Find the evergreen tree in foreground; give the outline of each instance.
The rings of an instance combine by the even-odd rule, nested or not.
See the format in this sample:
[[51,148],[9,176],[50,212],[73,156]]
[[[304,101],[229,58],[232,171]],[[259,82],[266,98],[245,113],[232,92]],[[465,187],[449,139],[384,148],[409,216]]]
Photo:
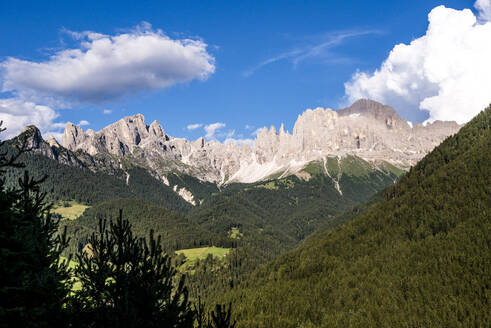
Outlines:
[[160,237],[156,240],[151,232],[148,240],[134,236],[128,221],[123,219],[120,210],[120,217],[115,221],[100,220],[98,232],[92,234],[85,252],[76,256],[79,264],[75,270],[75,276],[81,281],[82,289],[76,292],[71,306],[76,316],[75,325],[86,326],[135,327],[193,327],[194,315],[188,297],[188,292],[184,285],[184,276],[178,276],[176,269],[172,266],[170,257],[163,253]]
[[[8,153],[5,143],[0,141],[0,200],[0,327],[54,327],[66,320],[64,305],[71,287],[67,265],[67,261],[60,262],[60,254],[67,244],[67,239],[64,234],[58,235],[58,222],[51,217],[50,208],[44,201],[45,194],[39,193],[39,185],[42,181],[37,181],[29,177],[27,171],[19,181],[19,187],[14,189],[5,188],[4,169],[8,167],[23,167],[17,161],[18,157],[26,150],[26,141],[16,147],[16,151],[14,155]],[[0,123],[0,132],[4,131]]]
[[232,305],[233,304],[229,303],[228,307],[224,305],[220,304],[215,304],[215,310],[206,313],[205,306],[202,302],[200,297],[198,297],[198,301],[193,305],[195,313],[196,321],[196,328],[236,328],[236,321],[232,319]]
[[188,292],[184,284],[184,276],[179,274],[172,265],[170,256],[164,253],[159,236],[156,240],[151,230],[148,239],[134,237],[130,223],[122,218],[122,210],[116,221],[99,220],[98,232],[92,234],[84,251],[77,255],[78,264],[73,275],[81,282],[81,289],[75,292],[70,304],[73,326],[78,327],[195,327],[195,322],[199,328],[235,328],[235,323],[231,317],[231,306],[216,305],[216,309],[207,315],[206,324],[204,320],[204,305],[200,302],[193,309],[188,297]]

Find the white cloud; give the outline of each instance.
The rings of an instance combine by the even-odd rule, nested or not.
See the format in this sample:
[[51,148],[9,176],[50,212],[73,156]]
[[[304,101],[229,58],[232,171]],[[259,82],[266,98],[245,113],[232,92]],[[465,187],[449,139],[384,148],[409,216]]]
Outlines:
[[241,138],[235,139],[237,138],[233,138],[229,137],[231,138],[227,138],[224,140],[224,144],[231,143],[233,143],[239,146],[248,145],[246,146],[252,147],[254,142],[254,140],[253,139]]
[[112,113],[112,110],[108,109],[104,109],[103,112],[103,114],[108,115]]
[[82,120],[77,124],[80,126],[86,126],[91,124],[86,120]]
[[242,134],[237,135],[237,136],[238,137],[234,138],[235,134],[235,130],[230,130],[225,133],[221,135],[225,137],[225,138],[223,142],[224,144],[233,143],[239,146],[249,145],[248,146],[250,147],[254,146],[253,145],[253,139],[245,138],[244,139]]
[[53,54],[48,60],[39,62],[31,61],[10,57],[0,64],[4,92],[11,92],[26,99],[51,99],[67,101],[96,102],[112,99],[140,91],[159,89],[196,79],[205,80],[215,72],[214,57],[207,52],[207,45],[202,40],[184,39],[171,39],[160,30],[153,30],[147,22],[131,31],[111,36],[92,32],[69,32],[80,43],[78,48],[66,49]]
[[203,124],[199,123],[195,123],[197,124],[191,124],[187,125],[186,129],[190,131],[197,129],[203,126]]
[[245,127],[246,130],[250,130],[254,129],[254,126],[246,124]]
[[491,21],[491,0],[477,0],[474,5],[474,6],[478,11],[479,15],[478,16],[481,21]]
[[[414,111],[418,108],[429,112],[429,121],[438,120],[454,120],[460,123],[468,121],[491,102],[491,94],[489,90],[491,83],[491,23],[477,24],[475,15],[469,9],[455,10],[440,6],[433,9],[428,16],[429,25],[425,35],[408,44],[399,44],[394,47],[379,69],[372,73],[358,72],[354,74],[351,80],[345,84],[346,95],[351,102],[360,98],[369,98],[392,105],[408,118],[412,119],[421,115]],[[477,1],[486,8],[484,4],[489,1]],[[486,13],[484,9],[480,14]]]
[[9,139],[19,134],[27,125],[34,125],[40,129],[43,134],[55,134],[59,132],[49,130],[58,130],[64,128],[64,123],[55,123],[54,121],[59,115],[51,108],[47,106],[38,105],[34,103],[25,101],[15,98],[4,98],[0,100],[0,121],[4,121],[2,127],[7,128],[0,136],[1,139]]
[[216,123],[210,124],[205,126],[204,128],[206,133],[205,137],[210,140],[214,140],[216,139],[215,135],[216,131],[226,126],[226,124],[225,123],[217,122]]
[[[315,42],[306,46],[298,47],[295,49],[282,53],[270,58],[266,59],[250,69],[243,72],[242,75],[245,77],[249,77],[255,73],[258,70],[265,66],[284,60],[288,60],[292,62],[293,66],[297,65],[301,62],[309,58],[325,56],[328,50],[338,45],[339,45],[347,39],[367,35],[380,33],[379,31],[373,30],[353,30],[349,31],[335,31],[315,38]],[[334,58],[337,63],[339,58]],[[346,58],[342,58],[342,61],[346,61]]]

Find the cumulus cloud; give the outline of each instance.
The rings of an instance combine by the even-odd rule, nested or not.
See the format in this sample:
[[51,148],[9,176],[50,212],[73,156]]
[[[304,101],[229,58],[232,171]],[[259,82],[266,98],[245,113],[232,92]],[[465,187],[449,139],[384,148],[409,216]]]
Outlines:
[[215,140],[216,138],[215,134],[217,130],[218,130],[225,127],[226,125],[225,123],[217,122],[205,126],[204,128],[206,133],[205,137],[210,140]]
[[252,147],[253,145],[254,140],[249,138],[244,138],[242,134],[240,134],[236,136],[235,134],[235,130],[231,130],[224,134],[225,138],[223,142],[225,144],[233,143],[239,146],[243,146],[246,145]]
[[[26,124],[34,124],[43,131],[50,131],[59,136],[58,127],[54,121],[59,114],[56,110],[69,107],[78,103],[97,103],[142,91],[159,89],[197,79],[204,80],[215,72],[214,57],[207,52],[207,44],[198,39],[172,39],[159,30],[152,29],[151,24],[143,23],[135,29],[114,35],[106,35],[90,31],[80,32],[64,31],[75,40],[76,47],[52,53],[46,61],[32,61],[10,57],[0,63],[0,91],[8,93],[10,98],[0,98],[0,118],[4,120],[9,129],[5,136],[11,137],[21,131]],[[109,109],[104,109],[103,113],[107,115],[113,112]],[[89,123],[86,121],[80,121],[81,126]]]
[[253,139],[245,138],[235,138],[229,137],[224,140],[224,144],[233,143],[239,146],[242,146],[246,145],[252,148],[254,141]]
[[80,126],[86,126],[91,124],[86,120],[82,120],[77,124]]
[[474,5],[474,7],[478,10],[479,16],[478,16],[481,21],[491,21],[491,0],[477,0]]
[[60,132],[52,131],[64,128],[64,123],[58,123],[54,122],[58,115],[53,109],[47,106],[38,105],[32,102],[28,102],[15,98],[5,98],[0,100],[0,121],[4,121],[2,127],[7,128],[0,136],[1,139],[8,139],[18,135],[27,125],[35,125],[40,129],[43,134],[47,135],[51,134],[56,135]]
[[214,57],[207,52],[207,44],[201,40],[189,39],[171,39],[160,30],[155,30],[146,22],[132,31],[111,36],[93,32],[69,32],[78,43],[78,48],[62,50],[51,55],[48,60],[38,62],[9,57],[0,64],[2,72],[2,91],[15,93],[26,99],[63,99],[63,101],[94,102],[109,100],[140,91],[160,89],[196,79],[205,81],[215,70]]
[[199,123],[195,123],[197,124],[191,124],[187,125],[186,129],[190,131],[195,130],[203,126],[203,124]]
[[491,102],[491,94],[488,89],[491,84],[491,23],[479,24],[470,9],[456,10],[440,6],[433,9],[428,16],[429,25],[425,35],[414,40],[409,44],[399,44],[394,47],[379,69],[372,73],[360,72],[355,73],[350,81],[345,84],[346,95],[351,102],[361,98],[369,98],[392,105],[406,117],[412,120],[421,120],[421,114],[416,109],[427,111],[429,115],[428,121],[441,120],[454,120],[460,123],[468,121]]

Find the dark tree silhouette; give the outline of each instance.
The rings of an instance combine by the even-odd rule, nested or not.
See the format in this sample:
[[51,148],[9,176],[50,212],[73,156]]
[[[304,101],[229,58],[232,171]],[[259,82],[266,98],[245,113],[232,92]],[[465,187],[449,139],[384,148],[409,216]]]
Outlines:
[[[52,218],[49,205],[44,202],[45,194],[39,192],[39,185],[43,179],[39,180],[32,179],[26,170],[20,180],[17,188],[5,188],[4,169],[11,167],[21,168],[23,164],[16,162],[20,155],[27,150],[27,138],[12,147],[5,147],[6,141],[0,142],[0,177],[0,319],[0,327],[39,327],[56,326],[67,319],[64,305],[67,301],[67,296],[71,288],[71,282],[67,266],[68,261],[60,261],[60,254],[67,244],[66,233],[58,234],[58,221]],[[1,127],[0,121],[0,132],[5,131]]]
[[233,328],[237,325],[234,319],[232,322],[231,313],[232,306],[230,302],[227,308],[225,305],[217,304],[215,310],[211,312],[211,321],[209,327],[210,328]]
[[76,255],[79,264],[75,270],[75,275],[82,285],[82,289],[75,293],[72,308],[75,313],[75,325],[83,326],[138,327],[193,327],[194,315],[188,297],[188,293],[184,283],[184,276],[179,275],[176,269],[172,266],[170,257],[163,253],[160,237],[155,239],[151,231],[148,240],[134,236],[129,222],[123,219],[121,210],[120,215],[116,222],[100,220],[98,231],[89,238],[85,253]]

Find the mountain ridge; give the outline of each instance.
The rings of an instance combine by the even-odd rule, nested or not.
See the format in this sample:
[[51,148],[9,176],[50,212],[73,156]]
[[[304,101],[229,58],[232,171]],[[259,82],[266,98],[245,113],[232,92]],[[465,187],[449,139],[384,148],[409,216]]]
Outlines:
[[160,176],[174,170],[195,176],[201,180],[215,183],[219,185],[234,182],[253,183],[275,175],[284,176],[299,172],[310,162],[338,156],[355,155],[371,162],[386,161],[401,168],[407,168],[415,163],[448,136],[458,131],[460,126],[454,122],[434,122],[425,126],[418,124],[412,127],[391,107],[366,99],[361,99],[349,107],[337,111],[323,108],[309,109],[298,116],[292,134],[285,132],[283,124],[277,133],[276,127],[263,128],[254,141],[253,146],[207,141],[201,137],[194,141],[167,135],[161,125],[155,120],[148,126],[142,114],[125,117],[96,132],[90,129],[84,132],[82,128],[71,123],[67,123],[62,140],[61,145],[72,151],[82,150],[91,155],[107,153],[118,157],[133,157],[138,161],[148,166]]
[[125,117],[99,131],[87,130],[68,122],[60,145],[53,137],[45,141],[36,126],[29,126],[18,137],[28,139],[28,146],[37,153],[66,165],[89,170],[94,173],[102,172],[123,181],[127,184],[133,180],[131,171],[140,168],[192,206],[196,206],[207,197],[203,190],[211,190],[235,183],[254,183],[282,178],[294,175],[301,179],[310,180],[309,168],[318,167],[314,170],[329,177],[338,191],[342,196],[344,185],[341,179],[341,172],[351,170],[342,166],[355,164],[354,170],[361,169],[368,176],[376,170],[395,181],[406,169],[445,138],[461,127],[454,122],[435,122],[426,126],[417,124],[412,128],[392,107],[362,98],[351,106],[337,111],[321,108],[307,110],[298,116],[292,134],[285,132],[283,124],[277,132],[275,127],[265,128],[259,133],[252,147],[245,145],[239,146],[233,143],[224,144],[199,138],[194,141],[168,136],[157,120],[147,125],[142,114]]

